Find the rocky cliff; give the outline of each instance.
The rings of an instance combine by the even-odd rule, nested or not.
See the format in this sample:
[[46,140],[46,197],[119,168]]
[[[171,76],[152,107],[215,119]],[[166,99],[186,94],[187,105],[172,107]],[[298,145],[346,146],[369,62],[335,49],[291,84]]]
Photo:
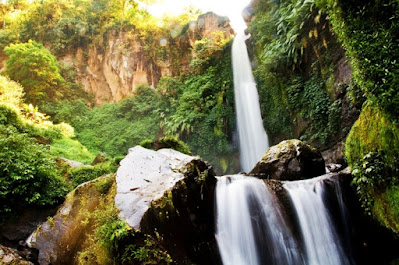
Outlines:
[[78,48],[75,53],[64,56],[62,60],[78,71],[78,81],[83,84],[85,90],[94,95],[96,106],[105,102],[117,102],[129,95],[141,84],[145,83],[154,88],[162,76],[177,76],[189,69],[189,63],[192,56],[195,41],[205,38],[211,38],[214,31],[223,32],[223,38],[232,38],[233,32],[227,17],[221,17],[211,12],[200,16],[197,21],[191,22],[184,27],[171,30],[170,36],[165,36],[159,39],[154,39],[151,45],[134,30],[124,32],[120,34],[115,30],[110,30],[98,43],[89,45],[88,49]]

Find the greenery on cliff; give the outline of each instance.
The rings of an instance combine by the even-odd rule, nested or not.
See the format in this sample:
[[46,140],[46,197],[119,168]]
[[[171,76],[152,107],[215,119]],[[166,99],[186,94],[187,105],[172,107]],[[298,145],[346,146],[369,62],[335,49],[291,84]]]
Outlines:
[[317,7],[314,1],[279,1],[259,0],[256,6],[254,19],[250,22],[250,29],[253,39],[253,47],[256,61],[258,65],[255,71],[261,102],[262,113],[265,127],[273,143],[277,143],[283,139],[292,138],[299,138],[323,149],[329,147],[343,138],[352,124],[343,122],[345,109],[354,109],[349,99],[349,90],[354,86],[345,72],[341,77],[339,74],[341,63],[344,59],[343,51],[331,31],[331,27],[327,18],[327,14]]
[[[353,170],[354,184],[365,211],[394,232],[399,233],[399,211],[395,201],[397,197],[399,148],[398,143],[398,73],[398,13],[399,9],[397,1],[362,1],[314,0],[278,1],[258,0],[254,6],[255,17],[250,23],[250,31],[252,35],[252,48],[257,66],[255,74],[262,103],[262,111],[265,127],[274,143],[286,138],[294,137],[304,140],[322,148],[328,147],[342,139],[350,132],[346,140],[345,152],[346,160]],[[361,110],[360,117],[354,125],[357,110]]]
[[399,5],[397,1],[365,1],[360,3],[355,1],[333,1],[327,0],[316,3],[329,14],[331,23],[350,60],[353,71],[353,79],[360,87],[367,100],[363,106],[361,114],[358,120],[352,128],[346,142],[346,156],[350,165],[352,166],[358,193],[366,212],[373,216],[382,224],[398,234],[399,230],[399,210],[397,205],[399,172],[397,160],[399,156],[398,133],[399,96],[398,83],[398,57],[399,53],[398,38],[399,23],[398,23]]

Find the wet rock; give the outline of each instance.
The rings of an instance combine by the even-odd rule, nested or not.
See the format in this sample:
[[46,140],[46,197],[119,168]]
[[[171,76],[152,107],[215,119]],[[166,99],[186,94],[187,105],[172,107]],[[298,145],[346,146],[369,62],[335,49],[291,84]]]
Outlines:
[[74,190],[68,194],[63,205],[58,210],[54,216],[47,219],[32,235],[28,242],[30,246],[39,249],[39,262],[41,265],[54,264],[75,264],[75,255],[84,248],[84,243],[89,234],[94,230],[93,225],[90,221],[91,214],[98,208],[103,197],[108,191],[114,181],[114,175],[108,175],[80,185]]
[[346,166],[345,155],[345,143],[346,142],[343,141],[339,142],[331,148],[322,152],[323,159],[324,159],[327,164],[340,164],[345,165],[342,167]]
[[5,265],[34,265],[34,263],[28,261],[23,259],[16,250],[2,246],[1,244],[0,246],[0,264]]
[[250,173],[252,175],[259,175],[260,178],[283,180],[298,180],[310,178],[322,175],[325,173],[325,164],[320,152],[316,149],[306,144],[299,140],[293,139],[295,140],[286,140],[277,145],[270,147],[266,152],[262,159],[256,165]]
[[95,158],[91,164],[92,165],[94,166],[95,165],[106,162],[108,160],[105,154],[103,153],[99,153]]

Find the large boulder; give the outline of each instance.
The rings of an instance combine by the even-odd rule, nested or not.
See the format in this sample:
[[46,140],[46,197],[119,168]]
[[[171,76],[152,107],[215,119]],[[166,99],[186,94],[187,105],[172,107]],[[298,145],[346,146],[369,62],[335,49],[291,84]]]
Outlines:
[[[39,259],[40,264],[108,264],[124,256],[124,253],[137,246],[142,251],[152,251],[157,248],[157,253],[166,253],[178,264],[217,264],[217,249],[214,238],[214,220],[213,199],[215,182],[214,173],[209,165],[197,157],[186,155],[171,149],[163,149],[156,151],[137,146],[130,149],[128,154],[121,162],[117,174],[102,177],[80,185],[67,196],[65,201],[56,214],[40,226],[29,241],[31,246],[40,250]],[[117,238],[122,228],[128,235],[112,246],[106,244],[110,237]],[[165,264],[152,261],[147,264]],[[143,246],[142,241],[151,243]],[[129,257],[136,255],[128,252]]]
[[199,264],[212,264],[217,252],[214,237],[213,195],[216,181],[212,168],[200,158],[183,154],[172,149],[163,149],[156,151],[146,149],[139,146],[130,149],[128,155],[122,160],[116,176],[117,188],[115,199],[115,204],[120,210],[120,218],[125,221],[135,230],[162,238],[165,247],[175,261],[185,262],[189,260]]
[[68,194],[64,202],[53,217],[48,218],[48,220],[42,224],[37,229],[28,240],[29,245],[39,250],[39,262],[41,265],[54,264],[78,264],[76,261],[78,253],[84,250],[85,241],[93,231],[95,225],[92,219],[92,213],[98,209],[104,208],[104,201],[112,204],[113,200],[112,194],[108,194],[114,182],[114,175],[108,175],[80,185],[74,190]]
[[298,180],[316,177],[325,174],[325,162],[320,152],[316,149],[306,144],[299,140],[294,139],[283,141],[277,145],[273,146],[268,149],[263,157],[249,174],[260,176],[258,177],[279,180]]

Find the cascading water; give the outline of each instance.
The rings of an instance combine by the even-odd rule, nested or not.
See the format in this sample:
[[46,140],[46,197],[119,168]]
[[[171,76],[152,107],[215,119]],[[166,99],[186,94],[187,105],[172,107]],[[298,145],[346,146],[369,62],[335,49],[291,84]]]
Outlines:
[[222,260],[224,265],[250,265],[271,264],[298,265],[302,264],[302,257],[290,230],[289,229],[278,203],[263,181],[256,178],[236,175],[234,176],[225,176],[220,178],[217,184],[216,191],[217,216],[216,227],[217,231],[216,236]]
[[[334,222],[323,199],[325,191],[324,177],[321,177],[308,180],[302,181],[285,182],[284,187],[290,196],[296,212],[301,232],[307,259],[306,265],[347,265],[351,264],[350,259],[345,252],[343,246],[335,228]],[[336,196],[341,196],[338,192]],[[333,182],[336,185],[340,183]],[[338,201],[342,200],[342,196]]]
[[[301,181],[285,182],[280,191],[286,194],[286,204],[290,196],[293,211],[288,214],[280,207],[281,203],[264,181],[256,178],[239,175],[219,177],[216,189],[216,238],[223,264],[228,265],[349,265],[354,263],[344,250],[336,230],[335,224],[327,210],[323,197],[325,192],[323,178]],[[237,124],[240,146],[240,160],[242,170],[249,172],[261,158],[269,146],[267,136],[263,126],[260,109],[258,95],[245,42],[248,37],[245,34],[245,26],[234,27],[238,33],[235,38],[232,49]],[[342,200],[339,187],[337,187],[336,199],[339,205],[343,226],[345,225],[345,210],[342,206]],[[340,183],[332,181],[336,186]]]
[[[216,237],[222,260],[224,265],[349,265],[354,263],[345,250],[337,231],[335,221],[342,218],[333,219],[324,201],[326,185],[324,181],[329,178],[325,176],[303,181],[284,182],[283,189],[279,191],[291,200],[293,213],[289,215],[280,207],[281,203],[264,181],[256,178],[239,175],[219,177],[216,189]],[[342,200],[339,186],[335,186],[336,194],[336,200],[337,208],[341,207]],[[332,181],[332,185],[339,185],[338,181]],[[292,232],[295,226],[297,233]],[[289,220],[288,216],[295,217]],[[346,224],[345,219],[342,225]]]
[[259,103],[259,98],[255,81],[253,75],[245,41],[248,38],[245,34],[244,27],[240,27],[240,29],[234,40],[232,50],[233,72],[234,77],[235,99],[238,132],[240,145],[240,160],[242,171],[249,172],[262,157],[269,146],[268,142],[268,138],[263,126]]

